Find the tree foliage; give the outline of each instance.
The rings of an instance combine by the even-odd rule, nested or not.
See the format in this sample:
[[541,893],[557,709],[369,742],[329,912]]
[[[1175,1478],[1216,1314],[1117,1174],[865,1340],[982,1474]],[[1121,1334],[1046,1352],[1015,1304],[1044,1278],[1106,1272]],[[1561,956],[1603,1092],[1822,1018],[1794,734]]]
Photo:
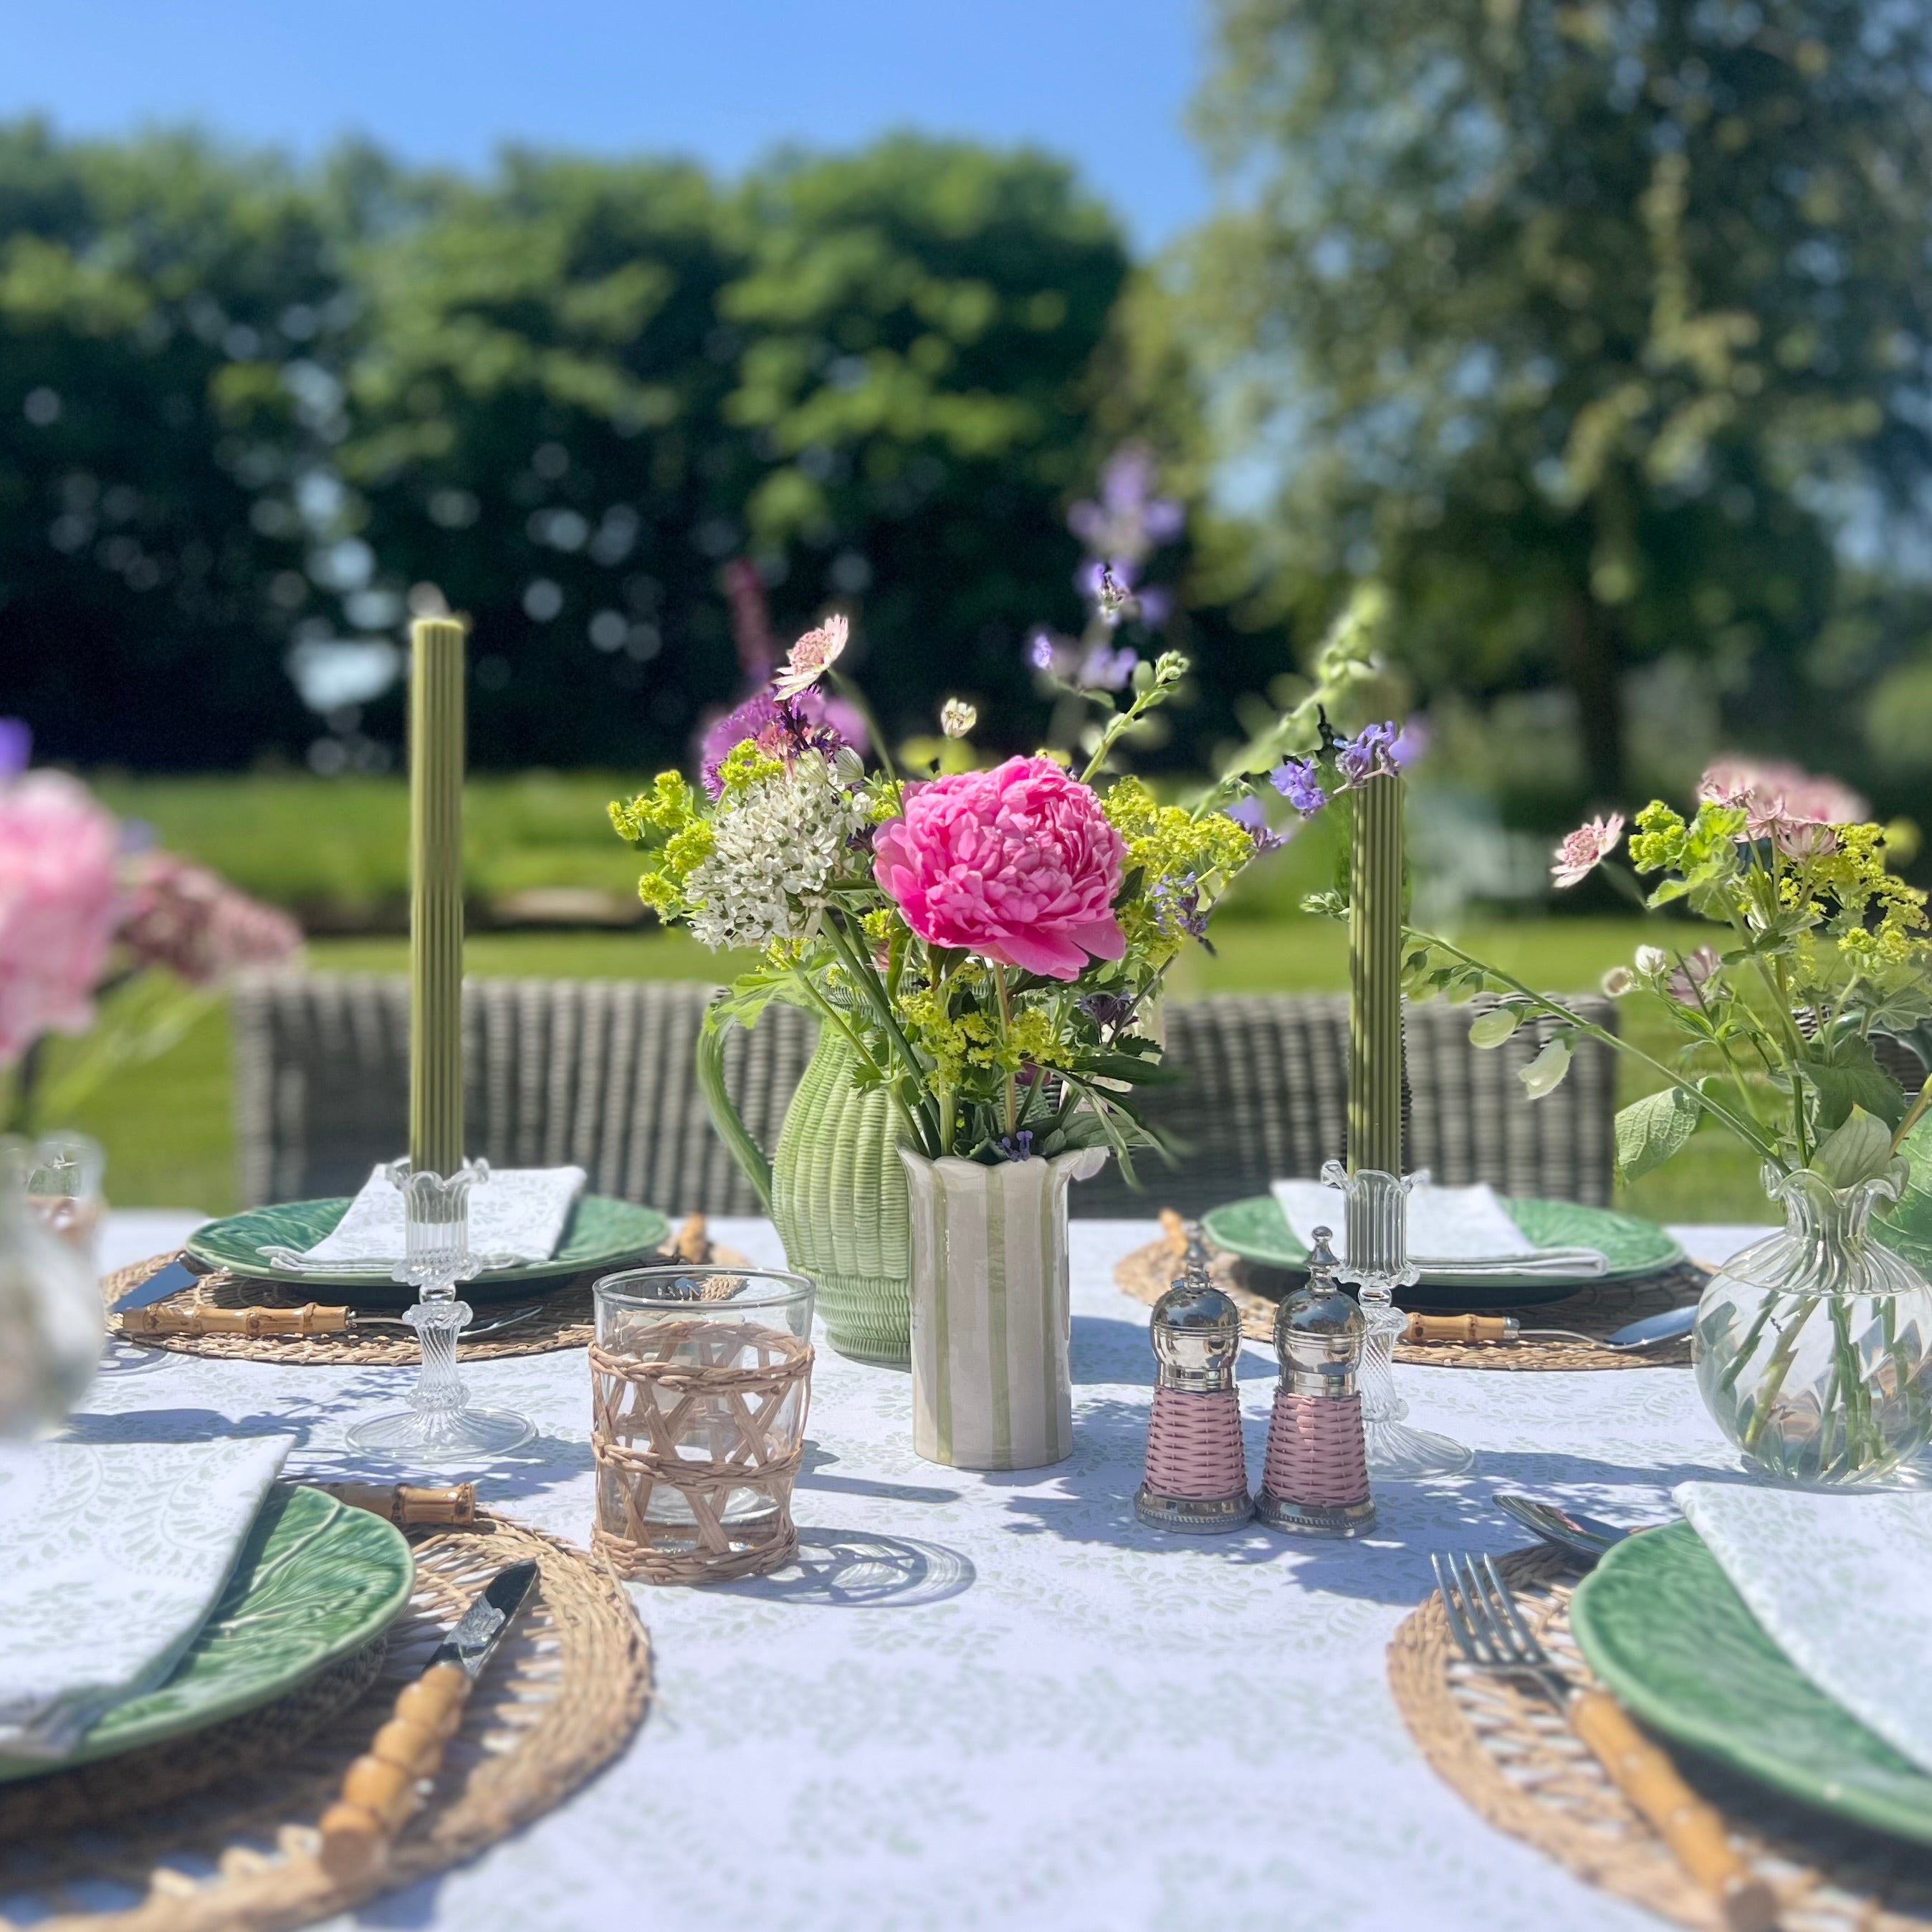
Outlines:
[[[1022,652],[1030,626],[1078,626],[1078,544],[1065,517],[1130,423],[1114,317],[1130,266],[1114,221],[1050,158],[902,136],[842,158],[783,157],[728,188],[691,166],[508,154],[486,180],[412,172],[358,148],[308,173],[184,137],[70,146],[26,124],[0,142],[0,706],[31,718],[46,754],[93,763],[236,764],[272,748],[301,757],[323,724],[301,707],[284,665],[360,638],[391,664],[408,602],[437,597],[472,617],[472,752],[478,764],[642,764],[681,756],[700,714],[740,694],[724,569],[755,570],[781,640],[841,607],[889,731],[930,730],[942,695],[975,697],[1022,749],[1046,719]],[[400,740],[400,687],[335,705],[326,745],[338,766],[378,765]]]
[[1346,577],[1379,572],[1399,596],[1404,646],[1424,682],[1496,687],[1561,676],[1578,698],[1592,790],[1613,796],[1624,780],[1621,689],[1629,664],[1672,650],[1701,654],[1758,735],[1816,734],[1820,685],[1900,648],[1901,605],[1846,569],[1848,548],[1879,554],[1917,508],[1932,464],[1932,98],[1924,90],[1932,25],[1922,4],[1814,0],[1218,0],[1221,57],[1203,118],[1243,197],[1202,238],[1191,260],[1197,314],[1244,396],[1249,432],[1280,473],[1274,596],[1284,605],[1322,606]]

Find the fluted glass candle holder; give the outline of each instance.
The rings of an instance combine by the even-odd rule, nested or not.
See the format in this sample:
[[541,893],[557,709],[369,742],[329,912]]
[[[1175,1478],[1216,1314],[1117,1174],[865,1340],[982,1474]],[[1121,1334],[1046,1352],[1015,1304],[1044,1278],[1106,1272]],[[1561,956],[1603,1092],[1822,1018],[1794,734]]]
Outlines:
[[488,1182],[487,1162],[467,1163],[452,1177],[413,1171],[406,1160],[392,1163],[387,1176],[404,1196],[406,1253],[393,1278],[416,1287],[419,1299],[401,1318],[417,1334],[422,1348],[421,1364],[410,1408],[370,1419],[348,1431],[348,1445],[360,1452],[427,1460],[452,1460],[500,1454],[520,1447],[534,1436],[534,1424],[514,1411],[472,1405],[457,1366],[457,1338],[474,1312],[455,1293],[456,1281],[480,1268],[469,1246],[469,1201],[472,1186]]
[[1396,1390],[1392,1350],[1406,1327],[1406,1317],[1393,1305],[1394,1291],[1420,1279],[1407,1252],[1407,1212],[1409,1193],[1426,1172],[1408,1177],[1366,1168],[1350,1174],[1340,1162],[1330,1161],[1322,1168],[1322,1180],[1342,1192],[1345,1201],[1346,1256],[1336,1270],[1339,1279],[1355,1283],[1366,1328],[1360,1382],[1369,1472],[1372,1476],[1398,1480],[1460,1474],[1472,1467],[1472,1451],[1448,1437],[1407,1424],[1407,1405]]

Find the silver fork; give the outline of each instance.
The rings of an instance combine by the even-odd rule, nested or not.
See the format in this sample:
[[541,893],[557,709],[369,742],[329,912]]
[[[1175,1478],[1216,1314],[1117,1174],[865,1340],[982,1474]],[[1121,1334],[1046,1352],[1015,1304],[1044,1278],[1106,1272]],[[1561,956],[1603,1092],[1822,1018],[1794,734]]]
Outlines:
[[1436,1554],[1431,1558],[1451,1632],[1466,1660],[1477,1670],[1532,1681],[1555,1704],[1621,1791],[1661,1835],[1685,1870],[1712,1895],[1724,1925],[1732,1932],[1769,1932],[1777,1924],[1776,1900],[1770,1886],[1749,1874],[1730,1844],[1724,1820],[1686,1784],[1664,1751],[1649,1740],[1608,1693],[1580,1686],[1560,1670],[1529,1628],[1491,1558]]

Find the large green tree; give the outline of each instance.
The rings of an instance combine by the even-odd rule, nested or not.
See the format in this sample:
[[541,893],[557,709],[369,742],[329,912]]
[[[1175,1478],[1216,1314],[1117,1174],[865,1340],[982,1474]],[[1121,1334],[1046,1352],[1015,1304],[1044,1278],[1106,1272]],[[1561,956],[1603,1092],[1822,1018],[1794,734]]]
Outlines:
[[280,504],[324,442],[296,421],[297,392],[339,292],[311,199],[289,172],[269,159],[226,155],[186,137],[65,146],[32,122],[0,128],[0,707],[31,719],[45,754],[81,761],[183,766],[231,764],[302,735],[302,707],[283,667],[289,626],[310,597],[302,525]]
[[[1591,793],[1615,798],[1625,777],[1622,682],[1634,662],[1669,650],[1694,650],[1714,664],[1736,722],[1773,740],[1816,730],[1820,639],[1828,658],[1850,543],[1883,554],[1889,518],[1915,512],[1932,464],[1932,16],[1923,4],[1798,0],[1216,0],[1220,56],[1202,110],[1237,201],[1192,254],[1192,297],[1259,460],[1277,479],[1272,592],[1283,604],[1320,607],[1345,578],[1378,572],[1397,593],[1402,646],[1424,682],[1493,688],[1560,676],[1576,692]],[[1861,622],[1893,622],[1863,584]]]
[[679,755],[701,711],[739,694],[720,566],[748,557],[787,637],[836,604],[853,613],[866,680],[893,731],[930,728],[938,698],[961,688],[1032,704],[1022,641],[1029,622],[1073,620],[1078,545],[1065,526],[1065,506],[1100,453],[1090,422],[1094,368],[1127,266],[1112,222],[1047,160],[902,137],[846,159],[782,160],[726,196],[690,168],[511,158],[493,183],[431,185],[412,213],[380,224],[355,257],[369,300],[350,385],[356,430],[340,460],[356,494],[342,513],[394,590],[427,580],[476,619],[472,743],[482,761],[634,762]]

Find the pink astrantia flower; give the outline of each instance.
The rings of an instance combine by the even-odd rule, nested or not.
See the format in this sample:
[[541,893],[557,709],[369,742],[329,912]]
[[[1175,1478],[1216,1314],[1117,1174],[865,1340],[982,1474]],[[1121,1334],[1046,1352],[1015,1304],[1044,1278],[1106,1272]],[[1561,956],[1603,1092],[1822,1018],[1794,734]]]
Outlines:
[[1012,758],[994,770],[949,776],[907,790],[904,815],[880,826],[875,835],[875,874],[882,889],[898,903],[914,931],[931,944],[970,950],[994,961],[1060,980],[1074,980],[1092,958],[1114,961],[1123,956],[1125,938],[1111,908],[1121,881],[1124,841],[1104,816],[1096,795],[1046,757]]
[[794,699],[812,686],[842,654],[848,640],[848,621],[843,614],[834,614],[821,626],[802,635],[791,648],[785,665],[772,680],[772,692],[780,699]]
[[1551,874],[1558,888],[1576,885],[1614,850],[1622,837],[1625,822],[1622,814],[1612,813],[1607,818],[1598,817],[1568,835],[1555,853]]
[[288,916],[241,892],[212,872],[164,851],[140,854],[128,868],[128,896],[118,934],[137,964],[164,966],[194,986],[207,987],[224,983],[245,968],[285,964],[302,946],[302,930]]
[[1665,986],[1669,997],[1676,1003],[1688,1006],[1702,1004],[1702,989],[1722,964],[1719,955],[1709,946],[1701,946],[1683,957],[1681,964],[1670,974]]
[[1728,757],[1715,760],[1702,775],[1696,790],[1697,800],[1742,808],[1747,814],[1744,836],[1752,841],[1772,838],[1792,856],[1809,856],[1832,848],[1807,835],[1792,837],[1792,828],[1858,824],[1870,816],[1869,801],[1834,778],[1809,773],[1791,764]]
[[92,991],[101,977],[119,908],[114,866],[119,836],[116,823],[78,782],[59,773],[35,771],[0,785],[0,1066],[13,1064],[42,1035],[50,1031],[81,1032],[92,1023]]

